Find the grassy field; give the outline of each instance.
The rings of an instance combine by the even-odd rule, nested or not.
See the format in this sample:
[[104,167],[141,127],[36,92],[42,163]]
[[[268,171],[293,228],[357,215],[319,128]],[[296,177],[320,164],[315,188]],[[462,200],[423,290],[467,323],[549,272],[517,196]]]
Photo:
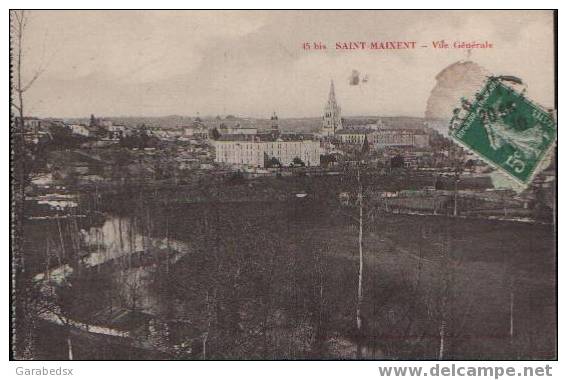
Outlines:
[[[216,188],[201,188],[200,193],[205,201],[187,202],[195,196],[180,189],[164,192],[129,192],[104,195],[101,211],[134,219],[144,233],[156,237],[168,236],[188,242],[194,249],[165,274],[159,266],[154,271],[155,285],[152,289],[160,303],[156,317],[165,321],[175,319],[191,320],[192,328],[208,335],[208,358],[240,358],[245,359],[354,358],[356,341],[362,344],[364,357],[370,359],[433,359],[439,356],[440,326],[444,320],[446,327],[444,359],[551,359],[556,357],[556,258],[554,232],[550,225],[431,216],[376,214],[366,219],[363,238],[365,265],[362,335],[355,330],[355,312],[358,266],[357,225],[352,221],[353,210],[339,205],[335,195],[342,184],[339,178],[318,179],[296,178],[291,181],[253,182],[222,189],[223,194],[233,194],[238,201],[221,201]],[[52,221],[50,227],[38,222],[30,231],[36,242],[33,252],[41,256],[46,236],[54,246],[60,237]],[[168,337],[169,344],[175,345],[194,338],[181,335]],[[201,358],[199,350],[181,354],[180,358]],[[300,190],[311,195],[300,200],[293,195]],[[248,201],[251,195],[259,192],[263,201]],[[65,235],[73,232],[65,221],[62,226]]]
[[[371,358],[436,358],[438,354],[440,320],[444,314],[448,325],[446,358],[476,359],[555,358],[555,241],[551,226],[508,222],[441,217],[382,214],[368,221],[364,236],[365,263],[364,340]],[[353,330],[358,264],[357,228],[349,218],[318,201],[244,203],[186,204],[170,211],[169,217],[176,221],[176,227],[170,233],[179,238],[198,243],[205,232],[196,225],[208,217],[209,226],[215,225],[214,237],[225,242],[216,247],[219,255],[230,254],[232,266],[235,253],[243,267],[241,276],[234,286],[239,290],[229,295],[241,314],[250,315],[249,325],[263,325],[257,317],[265,312],[267,295],[262,291],[269,281],[274,299],[269,302],[270,313],[280,313],[287,326],[298,326],[306,317],[313,330],[323,329],[315,317],[324,308],[324,337],[320,346],[291,354],[270,351],[267,357],[347,357],[352,354],[351,342],[358,338]],[[185,281],[189,272],[200,279],[188,287],[196,293],[210,288],[215,281],[231,282],[233,278],[213,280],[206,263],[213,246],[202,242],[201,250],[181,261],[177,269]],[[510,334],[510,308],[512,292],[514,296],[513,316],[514,332]],[[331,347],[331,342],[340,338],[348,339],[340,349]],[[251,354],[247,351],[225,353],[231,357]],[[316,293],[319,286],[324,289],[320,300]],[[243,339],[250,338],[243,327]],[[288,335],[290,331],[284,329],[279,335]],[[445,307],[439,303],[446,296]],[[201,315],[206,307],[201,304]]]

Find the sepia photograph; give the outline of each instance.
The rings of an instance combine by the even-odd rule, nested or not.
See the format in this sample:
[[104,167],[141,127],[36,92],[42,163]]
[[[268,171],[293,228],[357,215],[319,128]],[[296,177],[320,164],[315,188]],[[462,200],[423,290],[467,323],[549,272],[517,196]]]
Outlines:
[[427,361],[554,361],[558,359],[557,166],[557,10],[31,10],[9,10],[10,93],[10,361],[120,360],[279,361],[315,360]]

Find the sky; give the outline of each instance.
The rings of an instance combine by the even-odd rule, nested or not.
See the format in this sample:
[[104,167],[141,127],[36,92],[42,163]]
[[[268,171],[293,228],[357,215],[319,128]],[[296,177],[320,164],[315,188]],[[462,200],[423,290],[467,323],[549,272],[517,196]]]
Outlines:
[[[26,107],[30,115],[45,117],[82,117],[94,114],[98,116],[233,115],[268,118],[275,110],[280,117],[320,117],[327,98],[331,79],[335,81],[336,95],[344,115],[423,116],[430,91],[435,87],[437,74],[455,61],[471,59],[492,73],[518,76],[526,82],[529,97],[548,108],[554,105],[554,54],[553,15],[550,11],[30,11],[24,38],[23,78],[31,78],[38,66],[46,69],[26,94]],[[333,48],[336,42],[359,41],[415,41],[419,45],[443,39],[447,41],[491,41],[493,49],[454,49],[376,50],[338,51]],[[348,84],[353,69],[369,80],[356,86]],[[303,42],[323,42],[327,50],[303,50]]]

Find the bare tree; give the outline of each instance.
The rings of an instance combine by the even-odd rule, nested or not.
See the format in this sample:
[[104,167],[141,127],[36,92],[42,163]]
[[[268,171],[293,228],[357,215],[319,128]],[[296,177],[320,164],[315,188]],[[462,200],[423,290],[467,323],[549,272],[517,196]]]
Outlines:
[[[363,195],[362,184],[360,178],[360,169],[357,169],[358,195],[357,193],[359,215],[358,216],[359,227],[358,238],[359,262],[358,282],[357,301],[356,313],[357,325],[358,332],[360,336],[362,333],[362,317],[361,310],[363,299],[363,262],[364,264],[363,255]],[[357,346],[357,354],[360,358],[361,352],[360,354],[361,349],[359,343]]]
[[20,117],[20,126],[23,130],[23,119],[25,114],[24,109],[24,95],[44,72],[46,68],[45,61],[42,60],[37,68],[33,73],[31,78],[26,81],[22,78],[24,54],[24,40],[25,32],[29,19],[28,14],[23,10],[14,10],[10,12],[10,31],[13,43],[12,47],[15,52],[15,56],[11,57],[15,60],[14,69],[15,80],[12,86],[12,88],[16,95],[16,102],[11,102],[11,106],[15,108],[18,112]]
[[25,353],[33,352],[31,348],[32,342],[27,337],[31,337],[29,330],[33,325],[29,304],[29,294],[33,286],[29,277],[25,272],[25,263],[23,249],[22,221],[24,209],[25,187],[29,175],[26,164],[27,155],[25,142],[24,103],[24,95],[32,86],[46,68],[42,64],[26,82],[23,78],[24,54],[24,37],[29,18],[27,13],[23,10],[10,10],[10,40],[12,68],[10,107],[18,113],[12,125],[11,132],[13,175],[11,183],[11,190],[14,195],[14,203],[11,210],[12,226],[12,233],[14,240],[12,252],[13,289],[17,290],[13,294],[14,312],[17,316],[14,328],[15,333],[13,337],[14,345],[12,354],[17,357],[21,357]]
[[[358,233],[357,243],[358,249],[358,278],[356,308],[356,327],[358,336],[357,349],[357,356],[360,358],[362,354],[362,347],[361,343],[363,334],[364,318],[362,309],[364,297],[363,285],[364,283],[364,235],[365,223],[369,218],[373,220],[374,212],[378,209],[371,206],[373,199],[367,189],[365,189],[363,176],[361,172],[362,170],[361,165],[358,161],[354,168],[347,168],[345,175],[347,182],[352,181],[348,197],[350,199],[355,199],[356,212],[347,216],[357,225]],[[350,175],[351,179],[348,178]]]
[[511,344],[513,343],[514,337],[514,294],[515,280],[513,276],[511,276],[510,282],[509,309],[509,335]]
[[438,360],[443,360],[446,354],[446,343],[448,310],[449,276],[448,270],[449,260],[449,252],[450,248],[449,243],[449,236],[447,233],[446,241],[441,247],[441,261],[440,265],[441,277],[441,301],[439,314],[439,343]]

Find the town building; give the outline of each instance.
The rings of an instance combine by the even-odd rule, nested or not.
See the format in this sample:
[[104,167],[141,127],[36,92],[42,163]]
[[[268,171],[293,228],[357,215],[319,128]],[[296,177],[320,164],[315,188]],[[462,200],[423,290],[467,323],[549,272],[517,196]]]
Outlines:
[[110,120],[99,119],[98,122],[98,126],[109,129],[113,126],[113,122]]
[[115,125],[111,123],[111,124],[106,126],[105,128],[107,128],[109,137],[112,139],[119,139],[127,135],[127,128],[123,125]]
[[363,129],[371,131],[375,131],[383,128],[387,128],[387,127],[384,122],[380,119],[379,119],[375,122],[364,124],[353,124],[345,125],[343,122],[343,128],[346,129]]
[[184,126],[180,128],[183,129],[183,136],[189,138],[199,140],[206,140],[209,136],[209,132],[207,126],[202,123],[196,123],[196,122],[189,126]]
[[204,126],[190,126],[188,127],[184,127],[184,137],[186,137],[199,140],[204,140],[208,139],[209,135],[208,127]]
[[136,134],[143,134],[156,137],[162,140],[174,141],[184,136],[185,132],[185,128],[179,126],[168,128],[150,126],[152,127],[144,126],[136,127]]
[[322,126],[320,131],[322,136],[334,136],[337,131],[342,129],[341,109],[337,102],[335,94],[334,85],[333,80],[331,82],[328,100],[325,106],[323,116]]
[[72,133],[73,134],[86,137],[89,137],[93,135],[93,131],[91,127],[81,124],[69,124],[68,126]]
[[336,131],[334,139],[343,144],[358,145],[362,145],[366,138],[369,144],[377,148],[401,147],[422,148],[429,148],[429,136],[426,131],[419,129],[388,128],[383,126],[379,128],[374,128],[373,125],[362,125],[360,126],[353,126]]
[[19,117],[15,117],[14,124],[14,131],[20,131],[22,124],[21,119],[23,122],[23,128],[24,138],[27,143],[37,144],[43,137],[47,137],[48,135],[46,128],[49,123],[47,123],[40,119],[36,117],[25,117],[22,119]]
[[429,136],[425,131],[417,129],[386,128],[382,128],[372,132],[372,142],[377,148],[394,147],[404,147],[425,148],[429,147]]
[[[24,117],[23,120],[24,131],[29,132],[31,131],[36,132],[41,128],[42,124],[42,120],[36,117]],[[15,118],[15,125],[18,127],[22,125],[21,120],[19,116]]]
[[209,131],[207,126],[198,115],[193,122],[189,125],[179,127],[179,129],[183,130],[183,137],[191,139],[200,140],[207,140],[209,137]]
[[256,135],[258,132],[258,128],[251,126],[242,126],[239,124],[232,126],[228,126],[223,123],[219,126],[218,130],[221,135]]
[[369,142],[371,142],[372,130],[362,129],[347,128],[349,129],[342,129],[335,132],[335,138],[343,144],[362,145],[367,137],[368,135]]

